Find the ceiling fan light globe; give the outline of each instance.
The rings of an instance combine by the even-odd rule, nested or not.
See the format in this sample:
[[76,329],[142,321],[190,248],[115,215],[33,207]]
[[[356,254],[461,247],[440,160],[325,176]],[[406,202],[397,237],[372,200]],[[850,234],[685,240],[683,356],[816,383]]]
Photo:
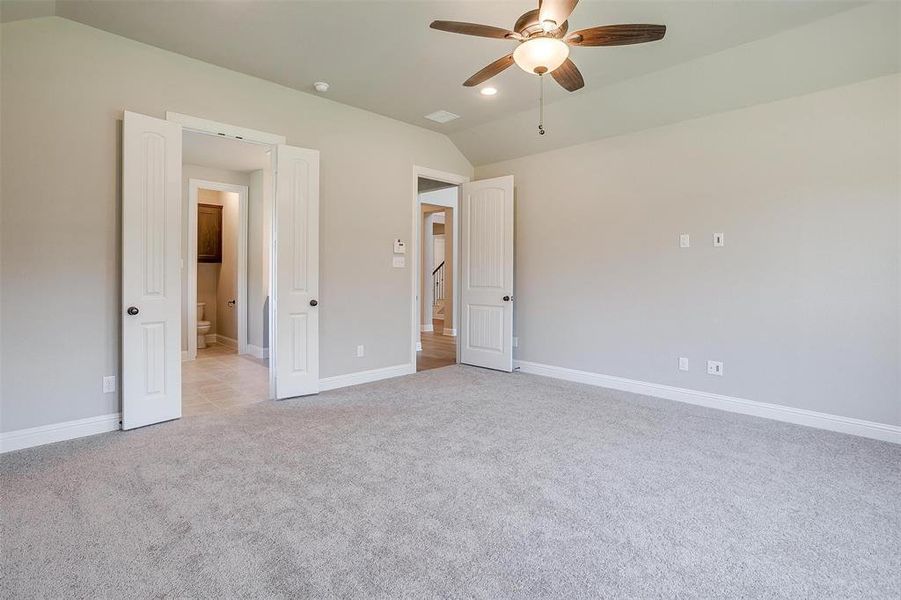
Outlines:
[[522,69],[530,74],[552,72],[566,61],[569,55],[569,46],[559,39],[548,37],[535,37],[523,42],[515,49],[513,56],[515,63]]

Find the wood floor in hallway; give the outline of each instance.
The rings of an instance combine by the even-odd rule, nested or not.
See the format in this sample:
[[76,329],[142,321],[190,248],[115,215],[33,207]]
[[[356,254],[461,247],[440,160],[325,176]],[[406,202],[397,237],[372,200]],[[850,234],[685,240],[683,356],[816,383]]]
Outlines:
[[441,328],[435,327],[436,332],[424,332],[421,335],[422,347],[422,351],[417,353],[417,371],[422,371],[452,365],[456,363],[456,337],[451,336],[447,336],[437,332],[443,330],[443,320],[434,322],[440,324]]

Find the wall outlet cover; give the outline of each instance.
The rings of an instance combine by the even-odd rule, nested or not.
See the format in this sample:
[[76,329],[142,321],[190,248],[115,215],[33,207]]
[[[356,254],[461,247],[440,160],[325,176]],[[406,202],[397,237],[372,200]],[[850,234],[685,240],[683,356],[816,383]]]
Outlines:
[[707,373],[710,375],[723,376],[724,366],[723,362],[717,361],[707,360]]
[[112,393],[116,391],[116,376],[105,376],[102,380],[102,389],[103,393]]
[[358,345],[356,351],[356,356],[359,357],[363,357],[365,354],[365,350],[364,345]]
[[688,234],[681,234],[679,238],[680,248],[686,248],[690,247],[690,235]]
[[393,257],[392,266],[395,268],[405,268],[405,257],[402,255]]
[[684,357],[680,357],[678,363],[679,370],[684,371],[688,371],[689,369],[689,363],[688,358]]

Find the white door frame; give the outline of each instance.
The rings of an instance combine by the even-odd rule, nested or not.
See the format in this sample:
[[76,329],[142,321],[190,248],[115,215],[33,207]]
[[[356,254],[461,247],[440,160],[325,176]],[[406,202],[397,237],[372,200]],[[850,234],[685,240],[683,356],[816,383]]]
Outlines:
[[[185,131],[230,138],[256,144],[264,145],[272,149],[287,142],[285,136],[231,125],[170,111],[166,112],[166,120],[180,124]],[[269,358],[270,362],[269,375],[270,386],[269,399],[275,396],[275,370],[271,367],[275,362],[274,332],[275,312],[277,301],[272,283],[275,266],[275,234],[277,223],[277,215],[274,209],[276,189],[275,174],[276,170],[275,165],[276,152],[273,150],[270,155],[271,160],[269,170],[271,174],[272,184],[269,201],[272,208],[268,238],[269,262],[269,286],[268,290],[269,300]]]
[[[417,352],[420,348],[421,306],[421,239],[422,219],[417,180],[421,177],[459,186],[470,181],[472,177],[414,165],[413,172],[412,232],[411,239],[412,260],[411,295],[412,302],[411,319],[411,372],[416,372]],[[460,222],[459,215],[459,194],[453,213],[453,238],[452,245],[453,265],[452,282],[454,328],[459,327],[459,276],[460,270],[459,259]],[[459,335],[454,339],[457,346],[456,356],[459,363]]]
[[189,182],[187,231],[188,235],[188,251],[187,260],[188,276],[187,304],[188,358],[193,361],[197,355],[197,319],[196,315],[197,293],[197,246],[198,200],[199,189],[205,189],[223,192],[237,193],[239,198],[238,212],[239,216],[237,242],[237,259],[236,270],[237,304],[238,354],[247,354],[247,317],[248,313],[247,297],[248,211],[248,198],[249,190],[247,186],[191,178]]

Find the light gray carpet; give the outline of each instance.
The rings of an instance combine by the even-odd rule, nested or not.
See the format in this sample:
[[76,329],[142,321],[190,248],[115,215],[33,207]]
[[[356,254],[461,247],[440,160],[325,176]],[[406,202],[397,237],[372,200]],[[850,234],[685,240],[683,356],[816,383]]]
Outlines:
[[899,598],[901,577],[901,446],[521,374],[507,375],[467,367],[452,367],[323,394],[317,398],[259,405],[228,415],[202,416],[125,433],[119,432],[9,454],[2,457],[2,592],[4,598],[328,598]]

